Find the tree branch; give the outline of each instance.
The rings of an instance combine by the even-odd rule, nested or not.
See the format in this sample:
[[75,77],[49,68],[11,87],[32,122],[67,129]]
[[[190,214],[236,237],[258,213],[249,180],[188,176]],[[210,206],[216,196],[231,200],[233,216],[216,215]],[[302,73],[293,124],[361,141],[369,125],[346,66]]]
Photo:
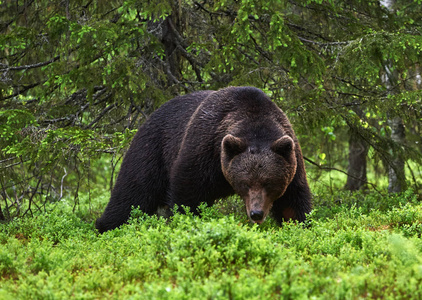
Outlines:
[[13,94],[5,97],[0,97],[0,101],[3,101],[17,96],[37,86],[45,83],[47,81],[45,80],[40,82],[31,84],[24,87],[23,88],[22,90],[19,90]]
[[185,41],[176,28],[171,20],[171,18],[168,18],[168,23],[170,28],[176,37],[177,49],[179,49],[184,57],[188,60],[194,70],[196,75],[199,82],[203,82],[201,75],[201,73],[197,66],[203,67],[205,65],[195,59],[186,49],[188,46]]
[[[105,108],[90,124],[86,125],[84,129],[87,129],[91,127],[99,121],[107,112],[116,107],[118,106],[116,105],[118,104],[114,103]],[[110,94],[105,97],[108,98],[112,95],[111,94],[112,93],[108,93]]]
[[305,160],[315,166],[322,170],[332,171],[336,171],[344,174],[360,181],[372,186],[378,193],[382,194],[376,187],[376,185],[367,181],[363,180],[360,178],[350,174],[345,171],[342,170],[334,167],[325,167],[304,156],[303,155],[304,160]]
[[[14,67],[7,67],[0,69],[0,73],[2,71],[14,71],[25,70],[42,67],[50,64],[60,59],[60,55],[57,56],[45,62],[38,63],[30,65],[26,65]],[[3,64],[2,65],[3,67]]]

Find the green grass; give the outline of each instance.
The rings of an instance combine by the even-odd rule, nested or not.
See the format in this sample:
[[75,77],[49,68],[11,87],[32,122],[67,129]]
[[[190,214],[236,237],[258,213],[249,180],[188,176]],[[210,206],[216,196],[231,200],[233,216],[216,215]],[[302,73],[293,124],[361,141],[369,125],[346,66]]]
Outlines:
[[129,224],[99,236],[94,229],[93,220],[108,200],[108,195],[96,195],[88,206],[83,198],[77,212],[72,212],[73,204],[63,201],[49,205],[46,212],[0,225],[0,299],[237,299],[422,299],[422,206],[415,193],[409,191],[401,195],[387,196],[376,193],[338,193],[334,196],[315,195],[315,208],[305,225],[287,224],[280,228],[270,219],[261,226],[249,224],[244,216],[242,203],[236,198],[230,198],[212,207],[202,207],[202,217],[177,214],[169,220],[146,216],[136,209]]

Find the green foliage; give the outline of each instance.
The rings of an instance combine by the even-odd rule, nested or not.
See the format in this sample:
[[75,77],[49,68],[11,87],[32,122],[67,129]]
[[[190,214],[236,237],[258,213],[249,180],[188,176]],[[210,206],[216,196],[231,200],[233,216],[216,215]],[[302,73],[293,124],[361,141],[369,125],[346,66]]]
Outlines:
[[[38,213],[32,218],[16,219],[0,227],[0,294],[3,299],[86,298],[113,298],[170,299],[245,298],[344,299],[389,297],[394,299],[421,297],[422,267],[421,237],[422,207],[412,190],[402,195],[389,196],[391,206],[369,208],[370,204],[376,204],[381,196],[374,194],[349,196],[347,202],[335,203],[335,198],[345,199],[344,193],[327,199],[325,203],[317,203],[305,226],[293,223],[286,224],[280,228],[274,224],[260,226],[244,223],[241,213],[222,214],[221,209],[230,210],[231,202],[211,207],[201,206],[201,216],[176,213],[170,219],[148,216],[134,209],[130,223],[100,235],[96,235],[92,219],[86,222],[74,214],[69,200],[47,205],[48,212]],[[81,217],[89,220],[91,205],[82,194]],[[94,198],[95,205],[105,204],[109,197]],[[348,205],[354,201],[361,204],[367,201],[368,209]],[[326,211],[329,218],[319,212]]]

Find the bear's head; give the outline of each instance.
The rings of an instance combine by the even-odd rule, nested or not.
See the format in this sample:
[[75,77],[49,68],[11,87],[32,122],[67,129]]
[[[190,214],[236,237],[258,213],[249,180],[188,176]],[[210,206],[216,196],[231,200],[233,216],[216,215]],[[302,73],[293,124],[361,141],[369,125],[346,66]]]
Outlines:
[[297,163],[295,152],[295,143],[291,137],[285,135],[273,141],[269,141],[251,144],[244,139],[228,134],[223,138],[221,145],[221,163],[222,171],[226,179],[231,185],[236,193],[244,200],[248,216],[252,222],[260,224],[265,220],[269,213],[275,200],[282,196],[293,179],[296,172]]

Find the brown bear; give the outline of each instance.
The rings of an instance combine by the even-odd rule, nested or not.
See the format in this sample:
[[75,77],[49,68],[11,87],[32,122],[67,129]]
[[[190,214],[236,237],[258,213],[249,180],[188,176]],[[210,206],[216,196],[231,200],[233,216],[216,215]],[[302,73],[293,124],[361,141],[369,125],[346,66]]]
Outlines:
[[285,114],[259,89],[251,87],[229,87],[216,91],[201,91],[174,98],[159,108],[138,130],[124,159],[109,202],[103,214],[96,222],[96,227],[100,233],[116,228],[127,221],[132,207],[138,207],[147,214],[155,214],[160,207],[186,206],[195,212],[201,201],[211,205],[216,199],[223,198],[236,193],[244,200],[248,217],[254,223],[262,223],[270,213],[280,223],[289,219],[303,221],[311,209],[311,195],[307,181],[301,149],[291,125]]

